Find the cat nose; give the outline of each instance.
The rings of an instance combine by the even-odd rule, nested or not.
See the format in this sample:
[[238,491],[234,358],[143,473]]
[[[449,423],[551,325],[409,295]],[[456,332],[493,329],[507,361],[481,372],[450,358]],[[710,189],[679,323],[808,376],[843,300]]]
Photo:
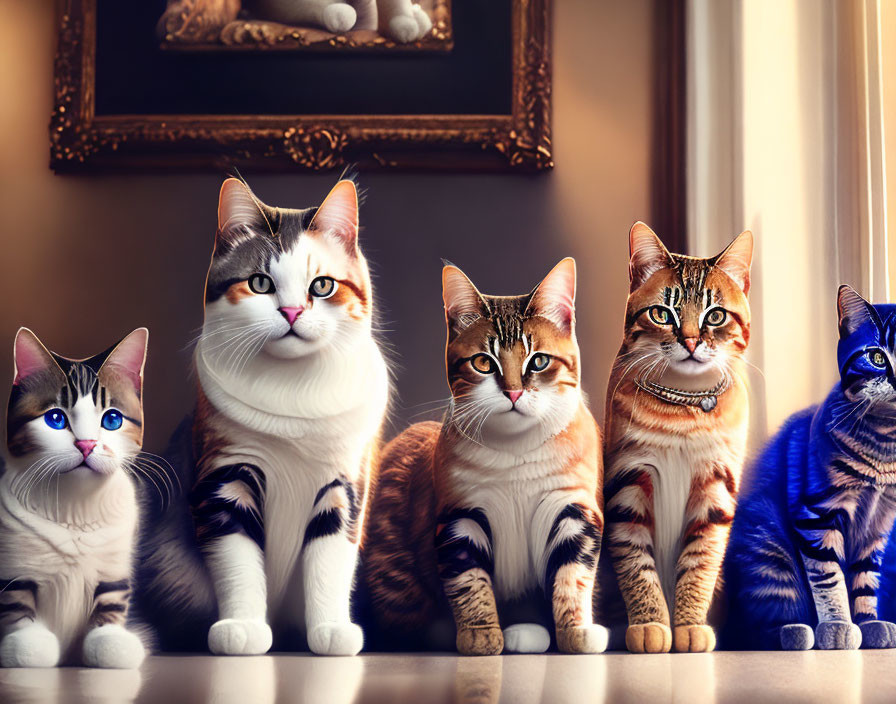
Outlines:
[[507,390],[503,392],[511,401],[514,405],[518,399],[522,396],[524,390]]
[[93,440],[77,440],[74,444],[80,450],[83,455],[85,459],[89,456],[97,444],[97,441]]
[[302,314],[305,308],[301,306],[292,307],[288,306],[283,306],[278,309],[290,325],[294,323],[298,316]]
[[700,339],[695,337],[690,337],[683,340],[685,346],[688,350],[692,355],[700,341]]

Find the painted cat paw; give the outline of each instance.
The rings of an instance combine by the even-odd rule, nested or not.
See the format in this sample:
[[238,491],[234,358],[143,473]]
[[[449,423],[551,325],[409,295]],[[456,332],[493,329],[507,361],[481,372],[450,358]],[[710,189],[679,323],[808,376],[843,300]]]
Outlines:
[[352,623],[324,622],[313,627],[309,630],[307,638],[309,649],[317,655],[350,656],[358,654],[363,646],[363,632],[360,627]]
[[456,638],[456,646],[459,653],[463,655],[496,655],[501,653],[504,647],[504,640],[502,631],[498,626],[488,628],[459,629]]
[[109,624],[94,628],[85,635],[83,646],[83,663],[89,667],[123,669],[133,669],[138,668],[145,658],[145,649],[138,636],[119,625]]
[[514,653],[545,653],[550,646],[550,633],[546,628],[538,624],[527,623],[513,624],[503,630],[504,651]]
[[818,648],[828,650],[850,650],[859,648],[862,641],[862,632],[858,626],[848,621],[829,621],[819,623],[815,631],[815,637]]
[[861,647],[876,649],[892,648],[896,647],[896,624],[891,622],[876,620],[873,620],[862,623],[859,627],[861,631]]
[[558,629],[556,633],[558,650],[565,653],[586,654],[601,653],[606,650],[609,639],[609,633],[607,629],[597,624],[589,624],[565,629]]
[[357,15],[355,10],[352,6],[342,3],[334,3],[323,9],[321,17],[323,25],[331,32],[339,34],[351,30],[357,20]]
[[34,623],[6,635],[0,642],[0,667],[54,667],[58,664],[60,656],[60,648],[58,640],[54,634],[40,624]]
[[418,38],[419,32],[419,26],[416,19],[412,16],[406,15],[400,15],[391,19],[388,24],[388,33],[391,38],[400,43],[409,43],[414,41]]
[[417,4],[412,5],[412,13],[418,25],[418,38],[422,38],[432,30],[433,24],[431,19],[425,10]]
[[628,627],[625,638],[627,649],[633,653],[666,653],[670,651],[672,646],[672,633],[669,627],[659,622],[652,622],[644,624],[635,624]]
[[811,627],[805,624],[790,624],[782,626],[779,633],[781,646],[782,650],[795,651],[810,650],[814,647],[815,641],[815,637],[814,632]]
[[268,624],[261,620],[247,619],[222,619],[212,625],[208,633],[208,645],[211,652],[217,655],[260,655],[268,652],[272,644],[272,632]]
[[716,637],[712,628],[707,625],[702,624],[696,625],[675,626],[673,633],[673,647],[676,652],[687,652],[694,653],[711,652],[715,649],[716,643]]

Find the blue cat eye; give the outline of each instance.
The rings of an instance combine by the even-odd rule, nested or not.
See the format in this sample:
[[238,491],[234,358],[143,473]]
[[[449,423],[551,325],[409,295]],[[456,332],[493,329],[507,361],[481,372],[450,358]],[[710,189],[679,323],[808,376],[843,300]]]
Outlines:
[[884,354],[881,350],[872,350],[868,352],[868,356],[869,360],[873,366],[880,368],[885,368],[886,364],[886,358]]
[[119,429],[123,423],[123,415],[118,411],[114,409],[110,409],[104,413],[101,423],[103,428],[111,431]]
[[60,409],[56,408],[57,409],[52,409],[46,412],[43,417],[47,425],[52,428],[57,430],[64,429],[68,424],[67,418],[64,412]]

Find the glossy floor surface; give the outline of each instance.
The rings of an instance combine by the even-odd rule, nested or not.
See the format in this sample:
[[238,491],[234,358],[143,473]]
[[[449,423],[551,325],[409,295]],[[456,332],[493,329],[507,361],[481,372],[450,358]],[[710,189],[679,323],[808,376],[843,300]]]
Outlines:
[[579,704],[631,702],[702,704],[732,702],[840,702],[896,702],[896,651],[818,652],[799,653],[729,653],[637,656],[619,653],[593,656],[525,655],[484,658],[426,655],[369,655],[353,658],[326,658],[297,655],[244,658],[200,657],[150,657],[139,672],[90,670],[69,668],[45,670],[0,670],[0,700],[3,704],[95,702],[99,704],[209,702],[216,704],[329,704],[376,703],[403,704],[478,703],[534,704],[538,702]]

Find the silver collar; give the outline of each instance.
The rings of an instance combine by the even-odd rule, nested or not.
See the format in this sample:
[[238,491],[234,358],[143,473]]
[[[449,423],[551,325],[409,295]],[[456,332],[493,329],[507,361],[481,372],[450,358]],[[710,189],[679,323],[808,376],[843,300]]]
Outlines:
[[651,381],[643,382],[639,380],[635,382],[637,387],[668,403],[684,406],[697,407],[708,413],[717,407],[718,397],[729,388],[728,378],[723,378],[713,388],[703,391],[688,391],[666,387]]

